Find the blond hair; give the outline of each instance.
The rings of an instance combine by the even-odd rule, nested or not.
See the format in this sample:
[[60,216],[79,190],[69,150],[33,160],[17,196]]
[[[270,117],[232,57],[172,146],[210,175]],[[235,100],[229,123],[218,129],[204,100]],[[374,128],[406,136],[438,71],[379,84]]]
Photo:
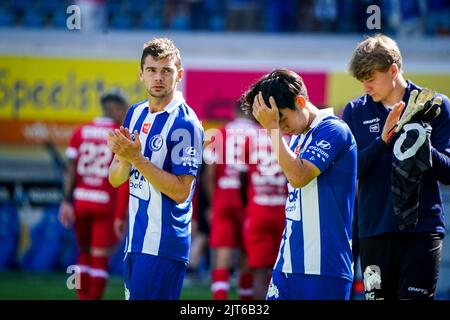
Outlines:
[[358,45],[354,52],[349,64],[349,71],[351,75],[360,81],[366,80],[371,77],[375,71],[385,72],[395,63],[401,72],[402,66],[402,58],[401,53],[397,44],[393,39],[384,35],[378,34],[377,35],[369,37],[360,43]]
[[173,41],[167,38],[155,38],[145,43],[144,44],[143,50],[141,58],[141,70],[145,62],[146,56],[150,55],[156,60],[162,59],[166,58],[170,56],[175,58],[175,64],[179,70],[181,67],[181,63],[180,52]]

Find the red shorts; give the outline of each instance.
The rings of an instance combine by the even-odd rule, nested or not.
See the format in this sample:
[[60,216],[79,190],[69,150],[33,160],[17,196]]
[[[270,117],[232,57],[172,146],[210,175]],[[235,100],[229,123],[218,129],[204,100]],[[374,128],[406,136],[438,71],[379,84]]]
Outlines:
[[243,236],[243,225],[245,218],[245,210],[241,207],[212,207],[212,212],[210,238],[210,245],[212,248],[223,247],[239,248],[244,249]]
[[248,209],[247,218],[245,222],[244,234],[245,236],[245,246],[248,259],[248,266],[251,268],[260,268],[267,267],[272,268],[276,261],[283,232],[285,223],[285,206],[278,206],[276,207],[253,207]]
[[113,230],[114,214],[114,207],[103,204],[94,204],[83,201],[75,201],[74,206],[76,219],[75,222],[75,230],[79,246],[84,248],[89,247],[108,248],[116,244],[117,240]]

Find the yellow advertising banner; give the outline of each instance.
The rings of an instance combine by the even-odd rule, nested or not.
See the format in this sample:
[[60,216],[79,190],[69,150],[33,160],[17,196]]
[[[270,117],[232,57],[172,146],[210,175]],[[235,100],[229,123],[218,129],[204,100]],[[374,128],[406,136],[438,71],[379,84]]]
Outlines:
[[[99,99],[101,93],[113,87],[119,87],[127,94],[129,102],[133,103],[145,99],[145,91],[138,77],[139,61],[38,57],[0,55],[0,125],[0,142],[14,143],[50,140],[64,144],[75,124],[90,121],[101,114]],[[324,74],[324,82],[316,84],[314,88],[322,98],[324,104],[335,108],[336,114],[340,115],[347,102],[363,94],[362,85],[346,73],[333,73]],[[421,73],[411,74],[405,76],[421,86],[429,87],[450,96],[450,74],[427,74]],[[191,96],[192,87],[204,87],[202,82],[189,81],[189,71],[186,77],[187,97],[189,102],[195,100]],[[196,99],[199,93],[195,93]]]
[[[334,107],[337,115],[341,114],[345,106],[349,101],[358,97],[364,94],[363,88],[362,84],[346,73],[331,73],[328,75],[327,84],[328,91],[326,97],[328,105]],[[422,87],[427,87],[445,95],[450,97],[450,74],[412,73],[406,73],[405,78],[410,80]]]
[[120,87],[128,96],[130,103],[145,99],[145,93],[138,78],[139,61],[52,58],[5,56],[0,55],[0,119],[31,120],[62,121],[81,122],[88,121],[101,114],[99,99],[102,92],[113,87]]

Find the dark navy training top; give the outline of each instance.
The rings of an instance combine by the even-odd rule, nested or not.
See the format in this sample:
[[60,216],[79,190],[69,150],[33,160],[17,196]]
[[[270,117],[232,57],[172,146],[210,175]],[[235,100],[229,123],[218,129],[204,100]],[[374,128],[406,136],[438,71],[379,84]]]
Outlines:
[[[358,177],[359,181],[358,202],[358,225],[360,237],[368,237],[390,232],[400,232],[395,221],[391,193],[391,177],[393,144],[386,146],[381,139],[382,130],[389,112],[381,102],[374,102],[372,98],[367,94],[348,103],[344,110],[343,119],[349,126],[355,137],[358,148]],[[441,95],[443,99],[440,115],[431,122],[432,128],[431,137],[433,168],[425,172],[422,178],[419,199],[419,219],[416,226],[405,230],[407,232],[445,233],[444,213],[438,180],[445,184],[450,184],[450,163],[449,159],[450,151],[450,103],[448,97]],[[407,103],[411,91],[415,89],[422,89],[411,82],[407,80],[407,87],[402,100]]]

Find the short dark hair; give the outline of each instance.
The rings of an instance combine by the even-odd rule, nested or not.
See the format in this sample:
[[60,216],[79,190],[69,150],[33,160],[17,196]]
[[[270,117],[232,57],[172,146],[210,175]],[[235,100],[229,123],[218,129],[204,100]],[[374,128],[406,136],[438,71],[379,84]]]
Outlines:
[[173,41],[167,38],[155,38],[145,43],[144,46],[141,58],[141,70],[145,62],[146,57],[150,55],[156,60],[163,59],[167,57],[171,56],[175,58],[175,64],[179,70],[181,67],[181,63],[180,52]]
[[242,109],[247,114],[252,112],[252,106],[254,99],[259,92],[262,92],[265,103],[270,109],[269,97],[272,96],[274,98],[278,108],[281,109],[287,108],[295,110],[295,99],[298,95],[302,95],[308,102],[309,100],[306,87],[301,76],[291,70],[285,69],[274,69],[271,73],[267,74],[262,77],[247,90],[241,97]]
[[100,97],[100,103],[103,109],[104,107],[105,109],[106,104],[110,102],[116,102],[121,104],[128,105],[127,99],[124,93],[122,93],[120,89],[116,88],[114,88],[110,90],[103,93]]

